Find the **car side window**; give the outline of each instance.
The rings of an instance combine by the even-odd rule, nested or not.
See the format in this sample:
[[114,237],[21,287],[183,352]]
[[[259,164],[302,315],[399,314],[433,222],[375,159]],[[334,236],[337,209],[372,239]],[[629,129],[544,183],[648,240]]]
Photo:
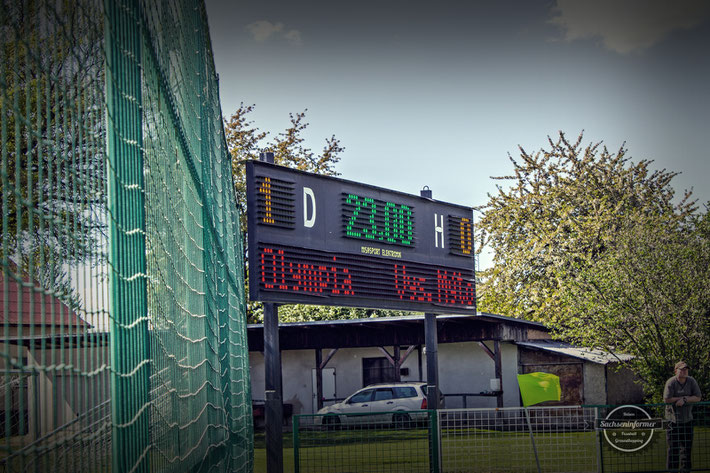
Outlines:
[[380,388],[382,389],[377,389],[375,393],[375,401],[385,400],[392,399],[393,397],[393,393],[391,388]]
[[394,387],[394,392],[395,398],[409,398],[417,396],[416,391],[413,387],[407,386]]
[[352,396],[348,402],[350,404],[356,403],[367,402],[371,400],[373,392],[373,390],[366,390]]

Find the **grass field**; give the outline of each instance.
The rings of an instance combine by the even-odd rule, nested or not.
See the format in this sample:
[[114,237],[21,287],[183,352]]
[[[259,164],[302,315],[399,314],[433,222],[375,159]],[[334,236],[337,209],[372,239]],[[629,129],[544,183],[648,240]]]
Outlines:
[[[299,457],[300,473],[351,472],[385,472],[392,473],[429,472],[429,433],[427,429],[396,430],[392,429],[362,429],[330,431],[300,431]],[[627,453],[616,451],[602,439],[600,444],[595,432],[538,433],[535,438],[541,470],[545,472],[594,473],[598,471],[597,463],[599,455],[603,460],[605,472],[665,472],[665,434],[661,431],[656,431],[650,444],[639,452]],[[535,456],[529,434],[522,432],[499,432],[476,429],[450,429],[442,431],[441,444],[441,473],[537,472]],[[701,471],[710,471],[710,428],[696,428],[692,467]],[[266,473],[266,453],[263,433],[257,433],[255,439],[255,473]],[[294,472],[293,434],[284,432],[284,473]]]
[[[254,432],[254,473],[266,473],[266,451],[265,436],[264,432]],[[284,473],[293,473],[294,471],[293,434],[284,432],[283,437],[283,453]]]

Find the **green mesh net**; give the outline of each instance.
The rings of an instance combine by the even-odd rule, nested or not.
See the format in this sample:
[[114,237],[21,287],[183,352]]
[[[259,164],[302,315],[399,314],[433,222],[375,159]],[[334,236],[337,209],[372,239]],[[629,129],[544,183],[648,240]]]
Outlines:
[[253,439],[243,272],[243,253],[205,9],[202,1],[2,1],[0,8],[0,211],[0,471],[253,471]]

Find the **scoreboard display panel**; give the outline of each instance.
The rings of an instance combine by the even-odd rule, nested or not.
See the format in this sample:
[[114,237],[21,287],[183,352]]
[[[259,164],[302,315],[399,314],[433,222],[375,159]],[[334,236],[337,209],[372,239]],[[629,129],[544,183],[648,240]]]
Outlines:
[[475,313],[476,307],[472,208],[331,177],[312,174],[259,161],[248,161],[247,166],[249,289],[251,299],[265,302],[347,306],[417,311],[436,313]]

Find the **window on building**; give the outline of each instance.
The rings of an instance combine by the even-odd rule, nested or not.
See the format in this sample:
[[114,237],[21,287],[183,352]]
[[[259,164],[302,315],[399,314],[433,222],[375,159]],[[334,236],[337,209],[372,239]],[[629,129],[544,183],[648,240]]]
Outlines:
[[392,382],[396,380],[395,369],[390,363],[388,359],[384,357],[377,357],[375,358],[363,358],[363,386],[365,386],[376,383]]

